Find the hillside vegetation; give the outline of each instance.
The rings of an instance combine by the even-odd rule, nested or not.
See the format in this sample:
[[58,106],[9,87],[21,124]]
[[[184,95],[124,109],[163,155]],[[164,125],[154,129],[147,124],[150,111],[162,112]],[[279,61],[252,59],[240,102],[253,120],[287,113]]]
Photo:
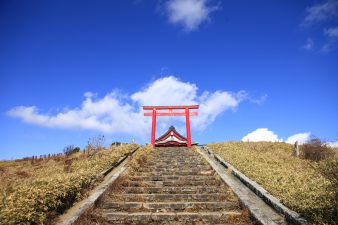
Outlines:
[[52,218],[61,213],[68,208],[75,202],[85,197],[88,192],[102,178],[97,175],[108,168],[114,162],[138,146],[134,144],[129,144],[107,149],[91,150],[85,152],[81,151],[68,156],[63,155],[57,157],[38,160],[5,161],[0,163],[0,224],[46,224]]
[[335,224],[337,221],[337,187],[338,161],[333,158],[317,162],[304,159],[293,156],[293,146],[285,143],[259,142],[226,142],[222,143],[216,143],[208,145],[213,151],[234,166],[239,170],[262,186],[273,195],[281,200],[286,206],[299,213],[310,221],[316,224]]

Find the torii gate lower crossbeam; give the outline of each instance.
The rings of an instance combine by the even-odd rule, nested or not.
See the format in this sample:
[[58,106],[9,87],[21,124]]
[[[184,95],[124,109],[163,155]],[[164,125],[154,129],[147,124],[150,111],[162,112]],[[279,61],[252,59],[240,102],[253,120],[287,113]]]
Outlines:
[[[198,115],[198,112],[191,112],[190,109],[198,109],[200,105],[192,105],[188,106],[143,106],[143,110],[150,110],[153,112],[144,112],[144,116],[152,116],[152,128],[151,139],[151,143],[155,148],[155,143],[156,123],[156,117],[159,116],[185,116],[186,118],[186,122],[187,144],[188,147],[191,147],[191,141],[190,120],[190,116],[193,116]],[[175,111],[178,110],[184,110],[183,112],[181,111]],[[169,110],[164,112],[163,111],[163,110]]]

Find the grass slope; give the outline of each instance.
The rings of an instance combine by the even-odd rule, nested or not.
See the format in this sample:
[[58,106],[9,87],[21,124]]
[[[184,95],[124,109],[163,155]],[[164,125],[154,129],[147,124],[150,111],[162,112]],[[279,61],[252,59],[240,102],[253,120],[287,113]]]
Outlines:
[[[324,177],[321,169],[326,162],[319,163],[299,158],[293,156],[293,146],[285,143],[259,142],[225,142],[223,143],[216,143],[208,145],[213,151],[263,187],[273,195],[281,200],[283,204],[302,215],[310,221],[316,224],[335,224],[337,217],[335,209],[337,206],[336,198],[337,188],[333,182]],[[337,159],[333,164],[331,159],[331,165],[335,165],[335,171],[337,168]]]
[[0,224],[44,224],[48,223],[48,219],[52,218],[71,206],[74,202],[83,198],[89,190],[93,188],[100,179],[97,175],[108,167],[115,161],[125,154],[136,148],[134,144],[117,147],[112,147],[108,149],[95,152],[79,152],[69,157],[62,156],[62,157],[33,161],[29,160],[0,162]]

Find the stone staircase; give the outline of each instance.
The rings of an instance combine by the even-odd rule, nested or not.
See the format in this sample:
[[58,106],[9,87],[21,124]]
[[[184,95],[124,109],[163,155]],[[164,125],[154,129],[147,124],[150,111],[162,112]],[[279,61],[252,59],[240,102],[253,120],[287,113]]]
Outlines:
[[241,209],[238,199],[229,188],[220,179],[206,162],[202,160],[199,154],[188,148],[181,147],[179,148],[159,148],[153,151],[150,159],[136,172],[130,172],[121,176],[104,196],[94,210],[89,213],[79,224],[251,224],[247,210]]

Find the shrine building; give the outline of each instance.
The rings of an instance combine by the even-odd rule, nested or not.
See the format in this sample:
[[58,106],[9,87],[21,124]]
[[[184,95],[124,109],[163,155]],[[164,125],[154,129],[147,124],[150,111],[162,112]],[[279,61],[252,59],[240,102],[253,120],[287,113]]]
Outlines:
[[[191,141],[190,120],[190,116],[197,116],[199,112],[190,110],[197,110],[199,107],[199,105],[191,105],[189,106],[143,106],[143,111],[145,109],[144,116],[151,116],[152,118],[151,144],[155,147],[172,146],[184,146],[191,147],[192,145]],[[177,132],[172,125],[167,132],[159,138],[155,140],[156,126],[156,116],[185,116],[186,120],[186,132],[187,136],[186,138],[181,135]]]
[[174,126],[170,126],[170,127],[167,132],[157,139],[156,139],[155,143],[155,147],[175,147],[179,146],[186,147],[188,142],[186,138],[177,132]]

